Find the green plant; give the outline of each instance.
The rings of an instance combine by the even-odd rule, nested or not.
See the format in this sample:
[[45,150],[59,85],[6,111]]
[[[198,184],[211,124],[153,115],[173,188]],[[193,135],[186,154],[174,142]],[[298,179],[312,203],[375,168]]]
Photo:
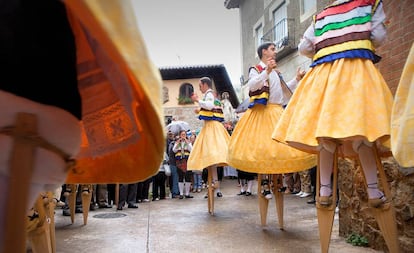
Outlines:
[[350,234],[346,240],[346,242],[352,244],[354,246],[368,247],[368,241],[365,237],[355,233]]
[[194,103],[192,99],[188,97],[181,96],[176,100],[178,100],[178,104],[192,104]]

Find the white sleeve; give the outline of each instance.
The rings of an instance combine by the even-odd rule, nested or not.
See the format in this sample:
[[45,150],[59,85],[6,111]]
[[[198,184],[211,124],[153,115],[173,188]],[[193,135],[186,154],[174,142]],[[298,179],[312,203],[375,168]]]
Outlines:
[[296,77],[294,78],[287,83],[287,85],[292,92],[294,92],[299,82],[296,80]]
[[314,29],[313,25],[310,25],[305,32],[298,46],[298,49],[299,53],[309,58],[312,58],[315,53],[315,49],[314,42],[315,40]]
[[179,142],[176,141],[172,149],[173,152],[176,153],[177,153],[177,152],[179,149],[178,145],[179,147]]
[[381,45],[385,42],[386,38],[386,32],[387,34],[386,28],[384,24],[386,17],[383,9],[383,5],[381,1],[372,17],[372,24],[371,39],[374,46],[375,47],[377,47]]
[[214,96],[212,92],[208,92],[205,94],[205,98],[203,100],[199,100],[199,104],[201,108],[208,110],[210,110],[214,108],[214,100],[215,100]]
[[255,91],[260,89],[264,86],[265,82],[269,77],[266,71],[264,70],[259,74],[255,68],[251,68],[251,69],[249,72],[249,79],[247,84],[249,88],[250,91]]

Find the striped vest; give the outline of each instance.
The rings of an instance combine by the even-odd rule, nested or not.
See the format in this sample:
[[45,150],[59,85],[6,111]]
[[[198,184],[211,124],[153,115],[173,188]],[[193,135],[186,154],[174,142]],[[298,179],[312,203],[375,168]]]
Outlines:
[[375,60],[374,48],[370,39],[371,31],[371,18],[381,0],[344,0],[338,1],[331,5],[326,7],[322,12],[314,16],[315,38],[315,53],[311,67],[324,63],[331,62],[343,58],[362,58],[369,59],[373,61]]
[[182,145],[180,150],[178,150],[175,154],[175,159],[177,160],[188,159],[190,154],[190,152],[188,148],[188,146],[189,145],[185,144],[183,145]]
[[214,100],[214,104],[215,106],[210,110],[209,110],[202,108],[200,110],[198,118],[201,120],[215,120],[221,122],[225,121],[224,120],[224,116],[221,103],[220,100],[216,99]]
[[[257,104],[267,105],[268,100],[269,98],[269,94],[270,92],[268,84],[266,80],[266,84],[261,88],[255,91],[249,91],[250,103],[248,107],[248,108],[252,108],[253,107]],[[250,68],[249,71],[253,68],[260,74],[264,69],[261,65],[257,65]]]

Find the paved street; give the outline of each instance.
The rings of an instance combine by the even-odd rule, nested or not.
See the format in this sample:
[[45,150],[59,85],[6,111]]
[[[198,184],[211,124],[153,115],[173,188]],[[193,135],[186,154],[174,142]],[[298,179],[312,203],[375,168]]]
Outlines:
[[[289,194],[285,194],[284,223],[284,230],[280,230],[278,226],[274,198],[270,201],[266,227],[261,227],[260,220],[256,184],[252,196],[236,196],[239,191],[237,180],[226,178],[222,184],[223,198],[215,198],[215,212],[213,217],[207,211],[207,201],[204,197],[205,191],[198,193],[193,193],[194,199],[169,199],[144,203],[140,203],[138,209],[125,209],[118,212],[115,207],[111,209],[98,209],[94,211],[90,211],[87,225],[83,225],[82,214],[76,214],[75,221],[72,225],[70,217],[62,216],[62,210],[56,208],[56,235],[57,252],[62,253],[85,252],[119,253],[138,252],[152,253],[175,252],[207,253],[222,252],[233,252],[237,253],[252,252],[282,252],[305,253],[320,252],[319,235],[315,206],[306,203],[308,198],[302,198]],[[330,252],[362,253],[379,252],[370,249],[353,246],[347,243],[344,238],[338,236],[338,214],[336,214],[331,239]]]

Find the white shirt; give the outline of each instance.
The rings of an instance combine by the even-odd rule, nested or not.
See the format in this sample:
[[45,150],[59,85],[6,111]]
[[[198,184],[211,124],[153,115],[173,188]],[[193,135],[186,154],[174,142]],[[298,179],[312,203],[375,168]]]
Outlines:
[[204,98],[198,101],[200,107],[207,110],[210,110],[214,108],[214,104],[215,98],[212,89],[208,89],[205,93],[203,97]]
[[[276,104],[285,105],[288,101],[284,98],[282,89],[280,79],[276,71],[274,70],[268,75],[266,70],[264,70],[259,74],[253,67],[249,73],[249,80],[247,84],[250,91],[254,91],[258,90],[264,86],[266,80],[269,80],[269,89],[270,93],[269,96],[268,103],[272,104]],[[298,82],[295,78],[290,81],[286,83],[292,92],[296,89]],[[266,63],[265,65],[262,61],[258,64],[265,68],[266,68]]]

